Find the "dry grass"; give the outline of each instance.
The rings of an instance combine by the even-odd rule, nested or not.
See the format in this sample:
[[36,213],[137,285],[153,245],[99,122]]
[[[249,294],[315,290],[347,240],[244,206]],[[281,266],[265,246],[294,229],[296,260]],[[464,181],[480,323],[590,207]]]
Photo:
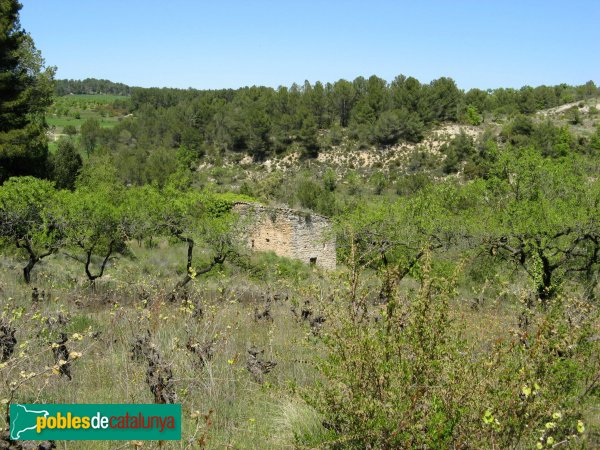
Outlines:
[[[301,283],[275,278],[266,283],[229,268],[223,273],[196,280],[185,303],[170,303],[165,292],[176,282],[179,265],[184,259],[184,249],[163,244],[156,250],[135,247],[136,260],[118,260],[108,271],[110,278],[101,282],[94,293],[83,282],[81,267],[70,259],[58,256],[35,268],[34,285],[46,292],[46,300],[32,305],[30,288],[19,280],[19,262],[10,256],[0,259],[0,297],[6,317],[22,308],[23,316],[16,320],[18,344],[29,343],[21,349],[27,356],[15,358],[20,361],[14,370],[0,369],[0,399],[8,397],[9,382],[20,379],[20,370],[35,371],[54,364],[45,318],[62,313],[70,319],[63,329],[70,335],[81,333],[84,340],[67,342],[68,348],[83,354],[72,366],[73,381],[54,375],[36,377],[23,384],[14,398],[14,402],[83,403],[147,403],[155,401],[146,382],[146,363],[132,358],[131,349],[135,337],[149,330],[153,341],[172,370],[178,398],[183,410],[182,441],[166,443],[163,448],[201,448],[199,441],[207,437],[207,448],[263,449],[268,448],[293,448],[296,437],[314,436],[324,432],[317,414],[298,397],[297,388],[314,382],[316,376],[312,363],[320,347],[307,322],[300,321],[290,310],[293,303],[300,304],[306,296],[317,295],[328,280],[317,277]],[[485,346],[506,335],[516,323],[518,308],[502,302],[487,303],[476,310],[469,301],[455,304],[454,319],[465,324],[465,337]],[[260,385],[246,369],[247,351],[252,345],[264,351],[264,357],[278,364]],[[185,345],[190,339],[196,342],[216,341],[214,355],[203,367]],[[68,442],[68,449],[97,449],[134,448],[131,442]],[[273,320],[255,320],[254,311],[264,305],[264,299],[276,292],[285,292],[289,296],[274,302],[271,309]],[[136,448],[156,448],[156,442],[147,442]],[[67,448],[67,443],[59,443],[59,448]],[[0,418],[0,428],[7,425]],[[204,415],[210,413],[209,424]],[[199,306],[204,313],[197,315]]]

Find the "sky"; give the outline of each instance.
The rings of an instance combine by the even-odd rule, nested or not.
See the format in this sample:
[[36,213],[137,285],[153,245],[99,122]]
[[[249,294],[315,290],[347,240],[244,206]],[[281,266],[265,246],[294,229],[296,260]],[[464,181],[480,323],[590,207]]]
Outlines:
[[389,81],[399,74],[413,76],[424,83],[445,75],[453,78],[461,89],[533,86],[565,83],[582,84],[591,79],[600,85],[600,1],[466,0],[372,1],[304,0],[291,1],[241,0],[22,0],[21,25],[31,34],[47,63],[58,67],[57,78],[102,78],[135,86],[211,89],[261,85],[274,87],[314,81],[330,82],[374,74]]

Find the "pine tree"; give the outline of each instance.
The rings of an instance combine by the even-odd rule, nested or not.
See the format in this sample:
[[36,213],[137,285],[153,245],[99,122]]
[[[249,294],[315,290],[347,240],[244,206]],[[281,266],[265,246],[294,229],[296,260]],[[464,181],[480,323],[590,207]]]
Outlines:
[[45,127],[44,112],[52,101],[54,68],[44,68],[44,62],[39,51],[35,47],[31,36],[22,29],[19,20],[19,12],[22,6],[17,0],[0,0],[0,184],[10,176],[21,175],[45,176],[47,171],[48,149]]
[[77,151],[72,141],[68,139],[63,139],[58,142],[58,147],[55,153],[51,159],[52,163],[52,171],[53,179],[56,183],[56,187],[60,189],[68,189],[73,190],[75,186],[75,182],[80,171],[83,165],[81,156]]

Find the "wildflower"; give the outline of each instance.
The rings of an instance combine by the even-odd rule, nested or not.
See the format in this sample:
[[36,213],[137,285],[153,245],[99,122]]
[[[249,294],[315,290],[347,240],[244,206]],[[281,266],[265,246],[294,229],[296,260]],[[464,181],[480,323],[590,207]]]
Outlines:
[[559,412],[555,412],[554,414],[553,412],[552,418],[556,420],[557,420],[562,418],[562,414]]
[[579,420],[578,419],[577,426],[577,430],[580,434],[584,432],[585,431],[585,427],[583,421]]

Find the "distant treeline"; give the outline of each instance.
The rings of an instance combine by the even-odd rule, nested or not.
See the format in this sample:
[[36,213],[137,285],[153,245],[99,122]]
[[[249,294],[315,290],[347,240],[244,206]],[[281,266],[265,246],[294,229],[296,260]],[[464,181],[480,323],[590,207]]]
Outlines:
[[[516,117],[569,102],[582,100],[600,94],[593,81],[580,86],[561,85],[487,90],[474,89],[464,92],[449,78],[441,78],[425,84],[411,77],[398,76],[390,83],[374,75],[367,79],[360,77],[352,81],[340,80],[334,83],[295,84],[288,88],[248,87],[238,89],[208,90],[157,88],[133,88],[126,107],[132,115],[119,121],[113,128],[102,128],[96,119],[89,119],[81,126],[79,142],[83,150],[90,155],[99,149],[112,154],[121,176],[130,183],[143,184],[151,180],[163,183],[177,165],[177,153],[196,160],[205,155],[218,158],[228,152],[244,153],[260,160],[291,151],[298,152],[302,158],[315,158],[320,153],[342,144],[358,147],[383,147],[402,142],[421,142],[427,129],[441,122],[461,122],[475,125],[492,120]],[[457,167],[449,166],[446,171],[453,172]],[[464,161],[463,156],[448,160]],[[461,156],[464,150],[455,150]]]
[[341,129],[346,129],[345,135],[369,145],[390,145],[400,141],[420,142],[427,127],[439,122],[457,121],[475,124],[494,116],[524,114],[597,95],[599,90],[592,81],[580,86],[562,85],[488,90],[472,89],[466,92],[458,88],[453,79],[444,77],[425,84],[412,77],[400,75],[390,83],[376,76],[357,78],[353,81],[340,80],[333,83],[295,84],[288,88],[247,87],[235,90],[186,90],[163,88],[132,88],[131,106],[138,120],[133,132],[139,143],[143,140],[156,146],[177,147],[181,145],[200,152],[204,149],[214,147],[224,150],[245,151],[258,159],[273,153],[283,152],[296,142],[309,158],[320,151],[317,138],[318,130],[330,130],[335,139]]
[[56,80],[56,85],[55,89],[56,95],[61,96],[72,94],[104,94],[130,96],[132,88],[122,83],[116,83],[108,80],[91,78],[88,78],[83,80],[76,80],[68,79]]

